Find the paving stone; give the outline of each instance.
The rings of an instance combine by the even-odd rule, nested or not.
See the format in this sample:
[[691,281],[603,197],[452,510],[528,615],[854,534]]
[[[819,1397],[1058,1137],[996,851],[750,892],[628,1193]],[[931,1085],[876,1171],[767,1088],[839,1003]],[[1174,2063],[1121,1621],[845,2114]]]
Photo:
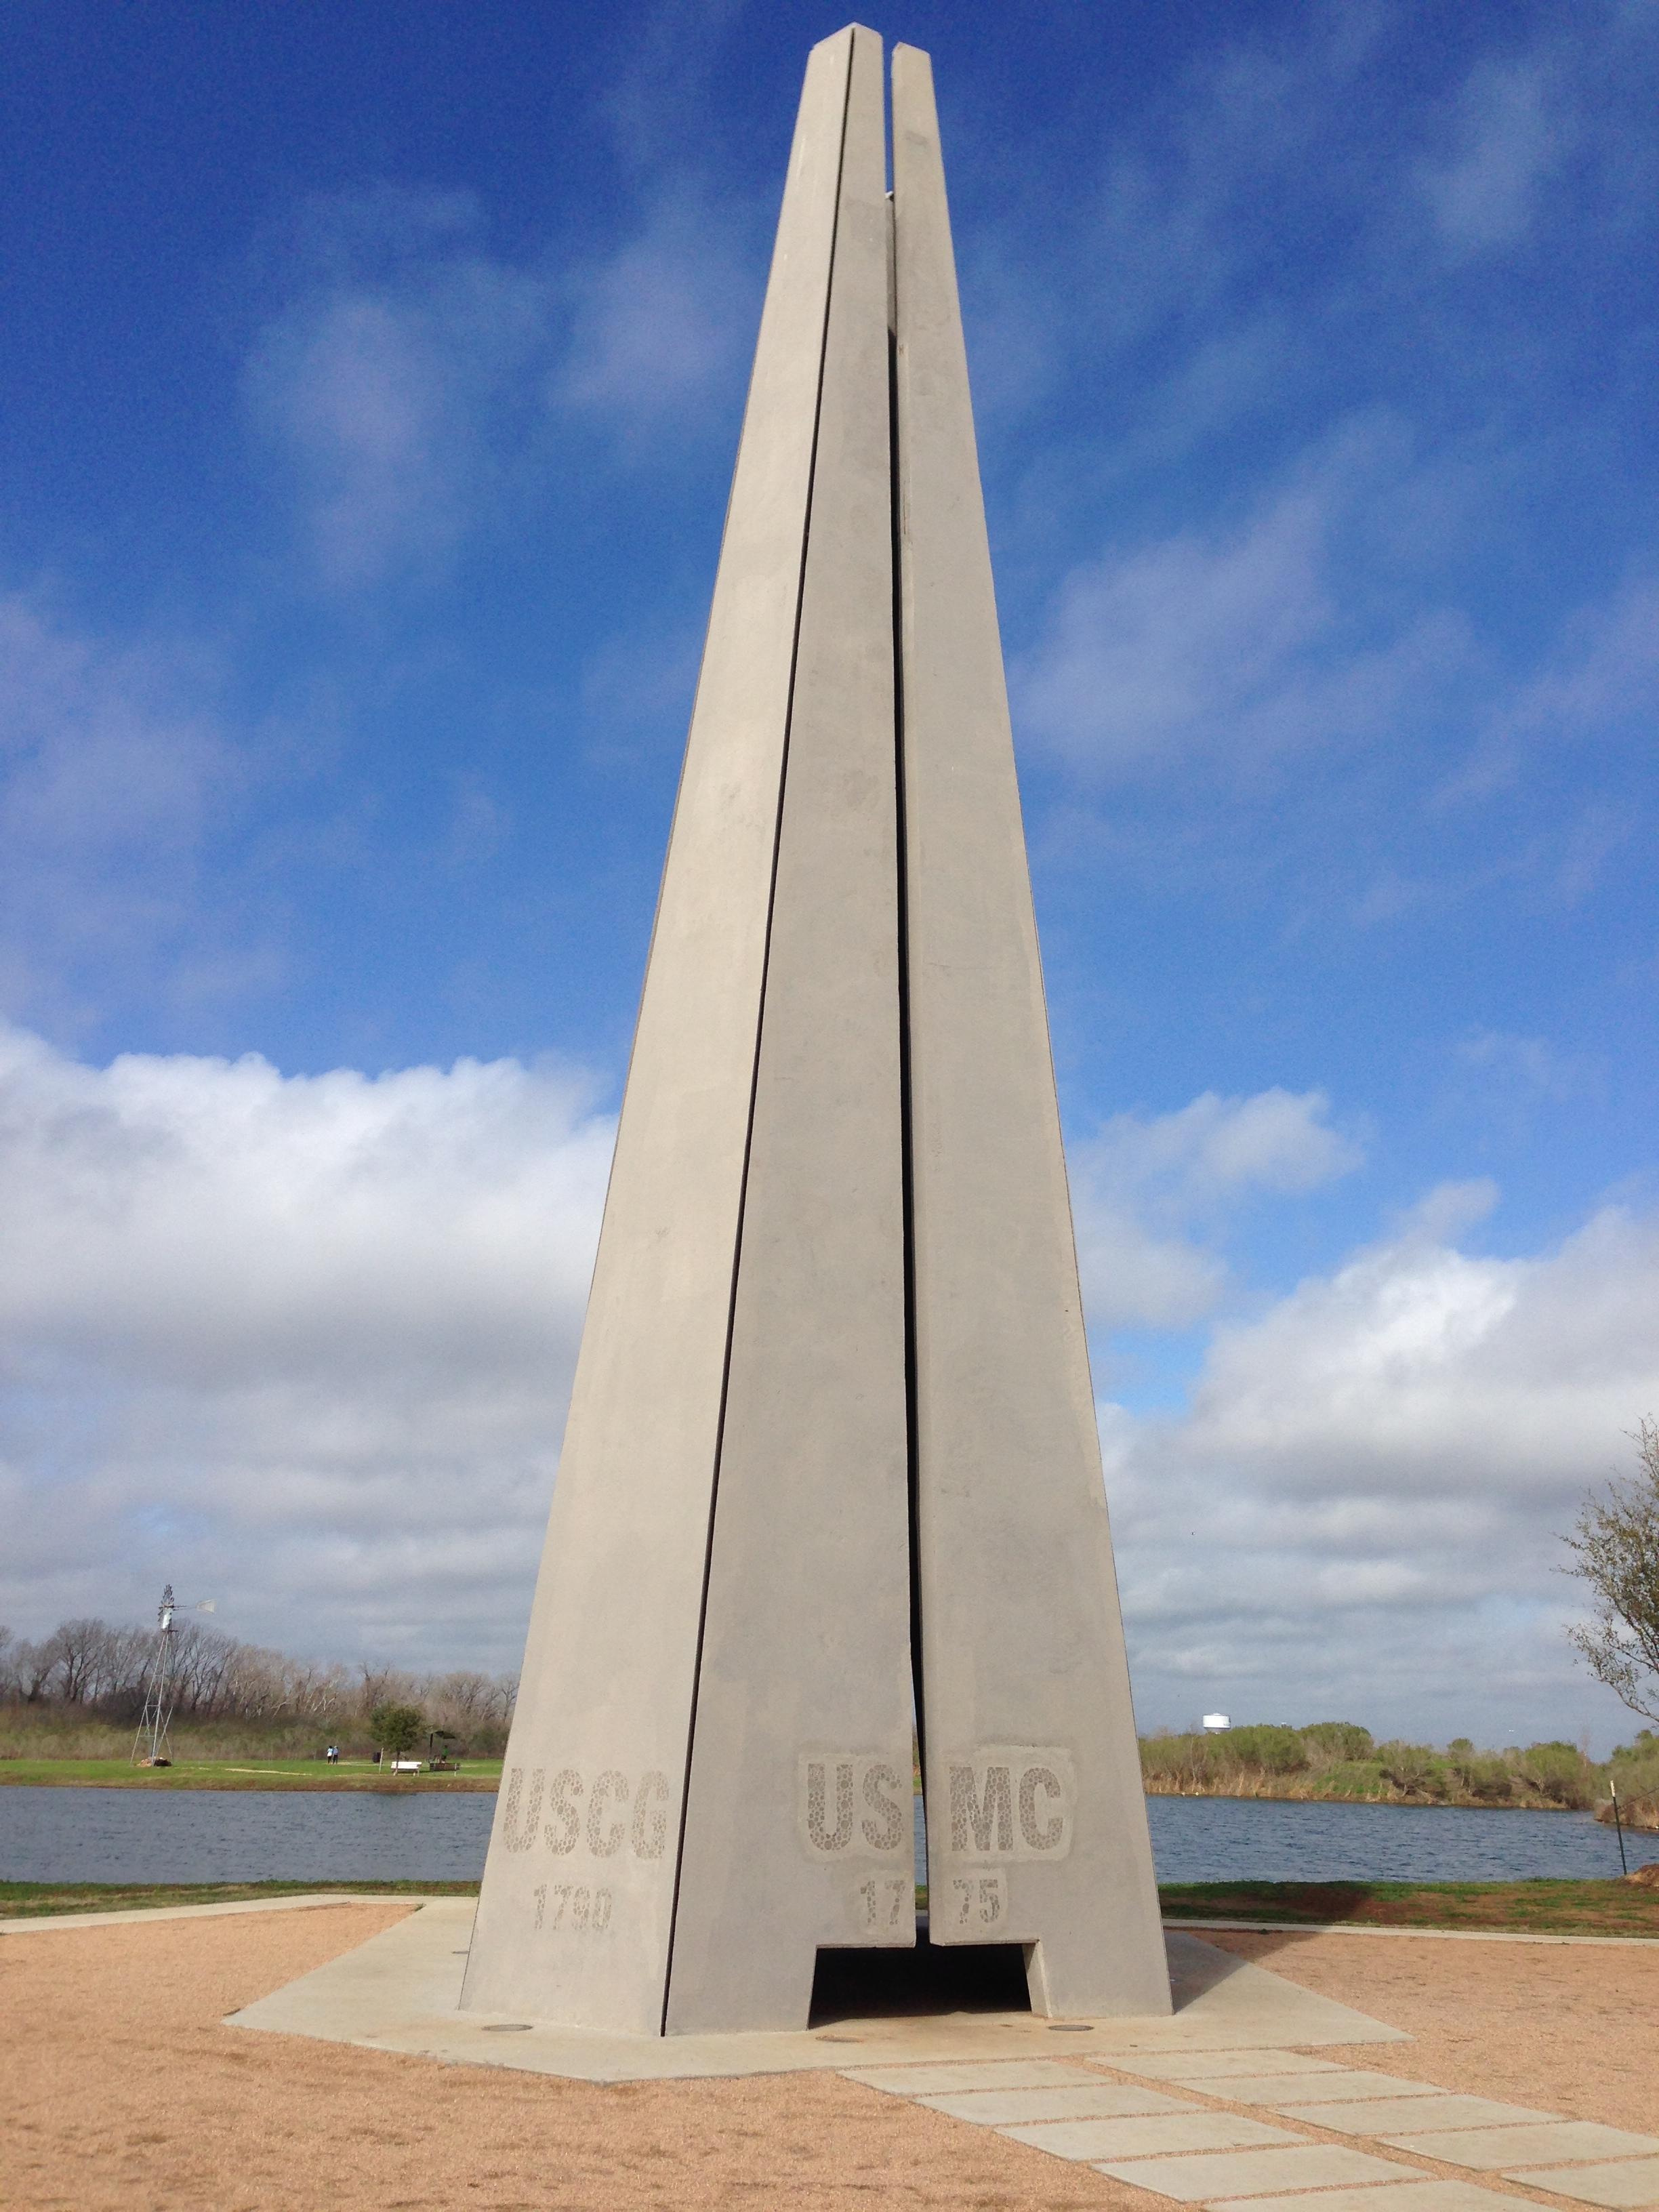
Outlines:
[[1430,2090],[1417,2095],[1339,2103],[1286,2103],[1275,2107],[1287,2117],[1341,2132],[1394,2138],[1415,2133],[1456,2129],[1502,2129],[1519,2124],[1558,2124],[1559,2114],[1515,2106],[1486,2098]]
[[1627,2132],[1599,2124],[1565,2120],[1538,2125],[1468,2130],[1384,2137],[1395,2147],[1448,2163],[1494,2171],[1577,2160],[1605,2160],[1659,2152],[1659,2138]]
[[1659,2206],[1659,2159],[1644,2159],[1539,2172],[1535,2169],[1504,2178],[1524,2181],[1530,2185],[1597,2206],[1615,2208],[1615,2212],[1641,2212],[1641,2209]]
[[1216,2151],[1258,2145],[1295,2143],[1297,2138],[1289,2132],[1246,2118],[1215,2113],[1185,2112],[1155,2118],[1084,2120],[1004,2128],[1000,2131],[1014,2139],[1065,2158],[1081,2160],[1128,2158],[1166,2153]]
[[1195,2082],[1211,2076],[1332,2074],[1346,2074],[1350,2070],[1334,2063],[1288,2050],[1226,2049],[1121,2057],[1102,2054],[1102,2063],[1109,2063],[1116,2070],[1152,2079]]
[[[1415,2172],[1341,2144],[1302,2144],[1291,2148],[1240,2152],[1207,2156],[1133,2159],[1097,2163],[1097,2169],[1110,2177],[1182,2202],[1206,2203],[1261,2198],[1275,2193],[1417,2179]],[[1324,2199],[1306,2201],[1306,2212],[1322,2212]]]
[[1445,2094],[1433,2085],[1403,2080],[1399,2077],[1355,2069],[1320,2075],[1274,2075],[1189,2081],[1183,2085],[1201,2093],[1240,2102],[1281,2106],[1351,2102],[1375,2098],[1427,2097]]
[[848,2078],[888,2093],[912,2098],[982,2089],[1055,2087],[1066,2084],[1101,2087],[1099,2075],[1081,2066],[1063,2062],[1033,2060],[958,2062],[845,2069]]
[[1303,2194],[1209,2200],[1209,2212],[1227,2212],[1233,2204],[1247,2204],[1252,2212],[1495,2212],[1495,2207],[1508,2206],[1512,2212],[1516,2200],[1475,2184],[1444,2179],[1412,2179],[1410,2169],[1398,2167],[1393,2182],[1323,2191],[1315,2200]]
[[1020,2123],[1190,2112],[1192,2106],[1150,2088],[1100,2082],[1091,2086],[983,2090],[921,2098],[916,2101],[954,2118],[999,2127]]

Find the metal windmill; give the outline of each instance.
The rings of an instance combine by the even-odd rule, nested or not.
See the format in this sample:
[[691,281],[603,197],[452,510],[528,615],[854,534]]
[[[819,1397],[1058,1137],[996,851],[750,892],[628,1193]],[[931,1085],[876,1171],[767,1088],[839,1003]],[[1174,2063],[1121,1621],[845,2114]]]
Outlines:
[[[158,1629],[155,1647],[147,1675],[144,1702],[135,1739],[131,1759],[134,1765],[152,1766],[168,1763],[166,1753],[175,1691],[176,1632],[173,1620],[177,1608],[173,1587],[165,1586],[157,1615]],[[200,1603],[192,1610],[210,1613],[215,1608],[211,1601]]]

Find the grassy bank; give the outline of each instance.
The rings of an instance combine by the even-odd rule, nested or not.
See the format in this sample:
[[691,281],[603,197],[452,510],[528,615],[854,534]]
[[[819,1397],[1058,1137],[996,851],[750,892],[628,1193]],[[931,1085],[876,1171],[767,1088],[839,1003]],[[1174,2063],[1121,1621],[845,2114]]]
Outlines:
[[1299,1728],[1258,1723],[1215,1734],[1163,1732],[1140,1740],[1143,1775],[1148,1794],[1251,1797],[1296,1801],[1500,1808],[1583,1810],[1606,1807],[1610,1783],[1616,1783],[1632,1825],[1659,1825],[1659,1741],[1646,1729],[1606,1762],[1592,1762],[1577,1745],[1558,1740],[1483,1751],[1465,1737],[1441,1747],[1396,1740],[1377,1743],[1362,1726],[1324,1722]]
[[[1462,1737],[1443,1747],[1375,1740],[1357,1723],[1326,1723],[1304,1726],[1249,1725],[1215,1734],[1161,1732],[1140,1740],[1143,1780],[1149,1794],[1390,1805],[1594,1811],[1609,1819],[1609,1787],[1616,1784],[1627,1827],[1659,1832],[1659,1736],[1646,1729],[1603,1762],[1591,1762],[1577,1745],[1557,1740],[1485,1751]],[[0,1716],[0,1783],[181,1789],[370,1790],[416,1792],[494,1790],[501,1770],[501,1758],[463,1757],[459,1773],[391,1777],[343,1732],[335,1737],[351,1754],[332,1766],[319,1757],[323,1740],[292,1723],[180,1723],[173,1731],[173,1765],[155,1771],[132,1766],[131,1731],[55,1709],[13,1710]]]
[[[1256,1920],[1315,1925],[1335,1922],[1375,1927],[1432,1928],[1494,1932],[1659,1937],[1659,1893],[1618,1881],[1537,1880],[1507,1883],[1343,1883],[1242,1882],[1165,1886],[1159,1892],[1165,1920]],[[277,1898],[325,1889],[363,1895],[476,1895],[477,1882],[434,1881],[340,1882],[269,1881],[247,1884],[112,1885],[0,1882],[0,1918]]]
[[335,1765],[316,1759],[241,1760],[181,1759],[167,1768],[136,1768],[125,1759],[0,1759],[0,1784],[163,1790],[270,1790],[307,1792],[368,1790],[388,1794],[495,1793],[499,1784],[501,1760],[465,1760],[458,1773],[393,1774],[366,1759],[342,1760]]
[[0,1918],[49,1917],[53,1915],[250,1901],[325,1891],[374,1896],[477,1895],[477,1882],[433,1881],[268,1881],[245,1884],[58,1884],[0,1881]]
[[1312,1884],[1256,1881],[1168,1886],[1159,1893],[1166,1919],[1255,1920],[1316,1924],[1336,1923],[1383,1928],[1433,1928],[1494,1932],[1640,1936],[1659,1940],[1659,1891],[1639,1888],[1619,1880],[1534,1880],[1515,1882],[1414,1884],[1386,1882]]

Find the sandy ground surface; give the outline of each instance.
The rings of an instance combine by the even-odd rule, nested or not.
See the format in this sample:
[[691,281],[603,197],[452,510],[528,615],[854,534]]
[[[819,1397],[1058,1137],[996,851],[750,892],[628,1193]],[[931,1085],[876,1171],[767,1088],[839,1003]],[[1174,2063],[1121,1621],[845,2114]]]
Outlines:
[[[623,2212],[752,2205],[760,2212],[884,2212],[887,2207],[975,2212],[1170,2211],[1161,2199],[829,2075],[599,2087],[226,2029],[222,2016],[394,1923],[404,1907],[365,1905],[81,1930],[46,1929],[0,1940],[0,2203],[23,2212],[434,2212],[475,2207],[491,2212]],[[1239,1934],[1221,1938],[1230,1948],[1412,2031],[1418,2044],[1356,2050],[1356,2063],[1631,2126],[1659,2123],[1659,1953]]]
[[1321,1994],[1328,1995],[1409,2033],[1413,2044],[1334,2050],[1323,2054],[1348,2063],[1640,2131],[1659,2134],[1659,1949],[1206,1931],[1206,1939]]

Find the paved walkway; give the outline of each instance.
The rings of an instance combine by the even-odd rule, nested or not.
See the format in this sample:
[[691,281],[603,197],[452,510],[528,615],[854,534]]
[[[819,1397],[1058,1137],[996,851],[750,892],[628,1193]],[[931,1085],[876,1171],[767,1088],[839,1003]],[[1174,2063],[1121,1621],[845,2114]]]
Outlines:
[[1250,2049],[1114,2057],[1106,2062],[1033,2060],[851,2068],[846,2077],[1182,2203],[1249,2212],[1486,2212],[1512,2196],[1437,2172],[1444,2166],[1517,2184],[1542,2203],[1568,2202],[1631,2212],[1659,2205],[1659,2139],[1338,2064],[1290,2049]]

